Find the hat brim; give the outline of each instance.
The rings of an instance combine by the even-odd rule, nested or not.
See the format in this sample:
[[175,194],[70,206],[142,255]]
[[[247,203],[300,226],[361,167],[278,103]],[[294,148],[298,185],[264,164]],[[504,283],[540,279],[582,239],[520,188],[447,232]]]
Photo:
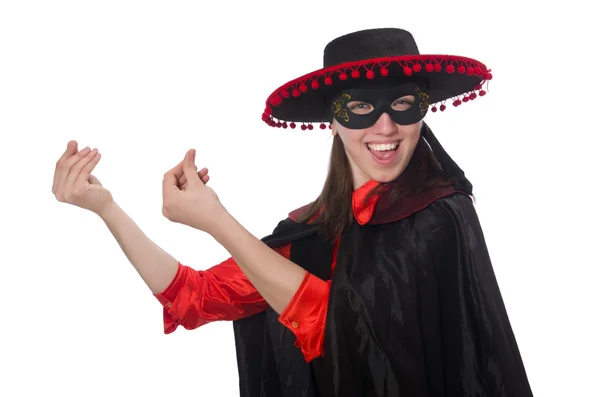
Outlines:
[[427,91],[430,97],[430,105],[432,111],[445,110],[446,106],[445,102],[451,100],[454,107],[486,94],[482,87],[485,82],[492,79],[491,71],[482,63],[476,60],[460,56],[446,55],[413,55],[371,59],[355,62],[349,62],[318,70],[292,80],[278,88],[268,97],[262,119],[268,124],[274,127],[286,127],[290,122],[293,129],[296,123],[326,123],[331,121],[327,100],[334,94],[345,88],[371,81],[376,84],[388,81],[392,83],[419,78],[427,80]]

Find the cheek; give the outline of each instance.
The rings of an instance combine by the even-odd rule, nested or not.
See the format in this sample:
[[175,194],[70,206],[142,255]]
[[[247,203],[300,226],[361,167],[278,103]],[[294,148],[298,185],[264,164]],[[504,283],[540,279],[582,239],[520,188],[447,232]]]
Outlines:
[[357,153],[360,149],[363,144],[362,140],[365,134],[358,131],[345,131],[345,133],[339,134],[341,140],[346,150],[352,153]]
[[405,132],[405,141],[408,142],[411,149],[412,150],[417,143],[420,137],[420,124],[417,126],[411,126],[411,128]]

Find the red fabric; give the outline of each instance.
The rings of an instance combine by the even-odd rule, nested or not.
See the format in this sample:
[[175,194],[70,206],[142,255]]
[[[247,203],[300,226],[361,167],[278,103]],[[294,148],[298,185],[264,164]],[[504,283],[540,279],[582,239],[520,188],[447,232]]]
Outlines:
[[189,330],[197,328],[209,322],[223,320],[234,320],[258,313],[267,307],[266,303],[239,268],[233,259],[229,259],[214,267],[205,271],[197,271],[180,263],[177,275],[166,290],[161,294],[156,295],[157,299],[163,304],[163,312],[164,332],[168,334],[173,332],[180,325]]
[[[227,320],[232,321],[258,313],[266,309],[268,305],[241,270],[232,257],[206,271],[197,271],[180,263],[176,275],[168,287],[162,293],[154,295],[163,306],[164,333],[168,334],[174,332],[179,325],[189,330],[197,328],[212,321]],[[280,316],[279,321],[291,330],[297,338],[296,344],[302,351],[306,360],[309,361],[323,354],[323,342],[328,300],[331,281],[324,281],[307,272],[305,278],[295,295]],[[353,210],[356,217],[367,223],[374,212],[374,208],[377,200],[370,200],[365,207],[362,206],[364,195],[377,184],[369,182],[355,192],[357,196],[353,201]],[[274,249],[289,260],[290,254],[290,244]],[[332,275],[335,268],[339,239],[334,248],[332,267]]]
[[[167,288],[162,293],[154,295],[163,306],[164,333],[168,334],[173,332],[180,325],[189,330],[197,328],[209,322],[223,320],[231,321],[258,313],[266,309],[268,305],[238,266],[233,257],[205,271],[198,271],[179,263],[178,272]],[[290,245],[286,245],[275,250],[285,257],[289,258]]]
[[352,207],[355,218],[360,225],[363,225],[369,222],[374,213],[375,207],[378,197],[374,196],[370,197],[368,202],[364,205],[363,204],[369,192],[374,188],[380,184],[374,180],[370,180],[354,191],[352,198]]
[[300,348],[307,362],[323,354],[323,342],[329,294],[331,281],[324,281],[307,272],[307,276],[289,304],[279,317],[279,321],[294,333],[297,340],[294,344]]

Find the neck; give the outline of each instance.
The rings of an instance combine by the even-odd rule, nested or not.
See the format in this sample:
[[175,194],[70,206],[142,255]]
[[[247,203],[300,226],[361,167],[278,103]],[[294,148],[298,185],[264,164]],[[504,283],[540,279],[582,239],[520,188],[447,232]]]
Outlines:
[[352,174],[353,185],[353,189],[356,190],[358,189],[370,180],[363,172],[359,168],[348,156],[351,168]]

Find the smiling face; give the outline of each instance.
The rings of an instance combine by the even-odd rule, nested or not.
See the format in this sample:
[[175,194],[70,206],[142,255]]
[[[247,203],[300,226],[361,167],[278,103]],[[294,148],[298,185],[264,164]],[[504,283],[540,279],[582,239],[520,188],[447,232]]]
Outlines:
[[389,182],[395,179],[406,169],[419,139],[422,122],[428,106],[427,97],[416,84],[405,84],[397,87],[381,89],[349,90],[338,94],[332,104],[334,119],[332,125],[333,133],[338,135],[343,143],[352,171],[355,190],[369,180],[380,182]]

